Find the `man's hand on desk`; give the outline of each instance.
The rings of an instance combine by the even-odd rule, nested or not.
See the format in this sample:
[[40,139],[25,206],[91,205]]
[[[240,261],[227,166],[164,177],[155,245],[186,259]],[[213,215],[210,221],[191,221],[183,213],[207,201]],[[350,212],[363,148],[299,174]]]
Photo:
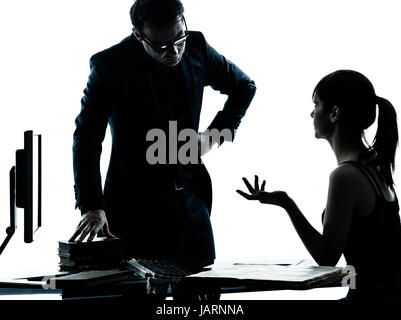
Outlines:
[[83,241],[88,234],[89,234],[87,241],[92,241],[99,231],[103,229],[104,235],[107,237],[116,237],[110,232],[105,212],[106,211],[99,209],[96,210],[90,210],[83,215],[82,216],[79,224],[75,232],[69,241],[75,241],[76,238],[78,239],[76,241]]

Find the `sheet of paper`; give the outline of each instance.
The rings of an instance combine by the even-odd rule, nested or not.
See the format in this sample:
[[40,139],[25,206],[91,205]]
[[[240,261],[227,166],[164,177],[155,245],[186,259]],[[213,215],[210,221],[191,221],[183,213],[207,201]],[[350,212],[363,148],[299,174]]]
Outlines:
[[342,268],[336,267],[327,267],[307,266],[299,265],[301,266],[291,265],[285,266],[281,265],[259,264],[231,264],[233,265],[219,266],[212,266],[210,270],[191,275],[188,277],[201,278],[229,278],[243,280],[253,280],[302,282],[313,280],[313,279],[328,276],[336,273],[341,272]]

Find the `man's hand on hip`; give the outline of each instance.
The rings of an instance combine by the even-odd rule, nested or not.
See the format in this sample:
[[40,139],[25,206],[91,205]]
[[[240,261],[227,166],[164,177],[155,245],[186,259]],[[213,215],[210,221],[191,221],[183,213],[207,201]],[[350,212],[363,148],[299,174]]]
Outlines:
[[87,241],[92,241],[99,231],[103,229],[105,236],[109,238],[115,236],[110,232],[106,216],[105,211],[100,209],[90,210],[82,215],[80,222],[75,232],[69,241],[75,241],[76,237],[77,239],[76,241],[80,242],[84,240],[87,235],[89,234]]
[[202,156],[208,153],[213,147],[217,142],[212,140],[210,135],[209,135],[202,132],[200,133],[198,133],[198,150],[200,154],[200,156]]

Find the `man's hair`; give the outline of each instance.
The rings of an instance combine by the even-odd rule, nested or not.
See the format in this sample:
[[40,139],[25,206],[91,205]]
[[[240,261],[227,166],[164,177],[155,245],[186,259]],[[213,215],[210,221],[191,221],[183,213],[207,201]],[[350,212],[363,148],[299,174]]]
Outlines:
[[140,33],[143,30],[144,24],[149,24],[155,27],[163,27],[176,22],[178,17],[182,16],[184,12],[184,7],[180,0],[135,0],[135,1],[130,10],[130,16],[132,24]]

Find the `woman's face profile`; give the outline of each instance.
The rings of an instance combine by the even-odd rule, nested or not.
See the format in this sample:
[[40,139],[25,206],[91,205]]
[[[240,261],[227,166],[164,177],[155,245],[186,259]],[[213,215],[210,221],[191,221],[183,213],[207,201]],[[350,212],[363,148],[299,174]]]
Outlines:
[[332,124],[330,120],[330,108],[319,98],[317,92],[313,97],[314,108],[310,115],[313,119],[313,123],[314,127],[315,135],[316,138],[329,138],[329,135],[332,131]]

